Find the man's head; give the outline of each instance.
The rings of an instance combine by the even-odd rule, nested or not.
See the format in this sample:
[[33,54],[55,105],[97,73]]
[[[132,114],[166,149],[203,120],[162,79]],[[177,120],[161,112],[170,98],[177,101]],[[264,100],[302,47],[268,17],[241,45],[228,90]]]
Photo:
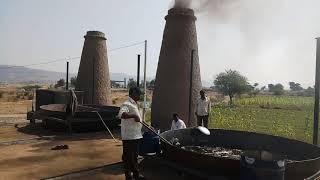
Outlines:
[[173,119],[176,121],[180,120],[179,119],[179,115],[176,113],[173,114]]
[[206,91],[202,90],[200,91],[200,95],[202,99],[205,98],[206,93],[204,92]]
[[131,98],[135,101],[139,101],[140,100],[141,90],[137,87],[133,87],[129,89],[129,97]]

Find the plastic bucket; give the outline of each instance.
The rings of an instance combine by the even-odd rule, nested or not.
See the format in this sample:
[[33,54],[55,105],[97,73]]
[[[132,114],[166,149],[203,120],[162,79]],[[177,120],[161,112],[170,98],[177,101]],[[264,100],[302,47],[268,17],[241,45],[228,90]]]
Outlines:
[[161,149],[160,146],[160,138],[156,135],[153,133],[146,132],[143,134],[143,138],[139,141],[139,155],[143,156],[146,155],[154,154],[159,153]]

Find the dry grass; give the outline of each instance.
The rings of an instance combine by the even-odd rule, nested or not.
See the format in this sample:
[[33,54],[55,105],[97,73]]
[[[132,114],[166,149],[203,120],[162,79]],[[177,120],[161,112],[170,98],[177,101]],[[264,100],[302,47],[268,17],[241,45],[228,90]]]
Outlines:
[[[113,89],[112,92],[112,101],[113,105],[117,106],[121,106],[122,103],[126,100],[127,100],[128,96],[128,90],[124,89]],[[149,101],[150,102],[152,98],[152,91],[147,91],[147,101]]]
[[[25,114],[32,109],[32,100],[22,100],[18,98],[16,98],[17,91],[19,86],[7,86],[3,87],[0,87],[0,91],[5,93],[4,94],[2,98],[0,98],[0,115]],[[112,92],[112,105],[116,106],[120,106],[128,97],[128,90],[126,89],[113,89]],[[152,90],[147,92],[147,97],[148,101],[151,101],[152,94]]]
[[31,106],[32,102],[31,100],[22,100],[24,101],[12,102],[0,102],[0,115],[9,114],[26,114],[28,110],[31,110]]

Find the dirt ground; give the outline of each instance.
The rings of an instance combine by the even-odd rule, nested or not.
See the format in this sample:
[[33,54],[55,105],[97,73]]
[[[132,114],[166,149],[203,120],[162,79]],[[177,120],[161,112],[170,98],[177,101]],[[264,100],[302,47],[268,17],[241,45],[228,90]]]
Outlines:
[[[14,125],[0,126],[0,179],[21,180],[46,179],[79,180],[95,179],[100,180],[101,179],[120,180],[125,179],[124,174],[123,165],[121,160],[122,150],[122,144],[119,139],[120,133],[119,129],[111,130],[117,139],[117,143],[105,132],[96,132],[68,135],[64,133],[58,133],[42,129],[40,125],[20,124],[14,128]],[[188,179],[180,173],[180,172],[160,163],[155,159],[151,158],[147,159],[142,159],[140,165],[141,171],[144,176],[151,180],[171,179],[173,178],[177,180]],[[69,149],[63,150],[50,150],[53,146],[68,144]]]
[[31,111],[32,107],[32,101],[30,100],[20,100],[22,101],[12,102],[1,102],[0,100],[0,115],[10,115],[25,114],[29,111]]
[[[14,127],[7,126],[0,128],[1,135],[0,146],[0,169],[1,179],[38,179],[51,177],[66,173],[95,167],[114,163],[122,161],[121,160],[122,145],[120,139],[116,142],[104,132],[98,133],[76,134],[71,136],[67,135],[54,135],[49,138],[38,139],[32,140],[32,138],[39,138],[40,136],[34,127],[34,134],[25,134],[30,131],[20,131],[21,128],[26,128],[25,126],[16,128]],[[70,148],[66,150],[50,150],[53,146],[67,144]],[[22,137],[24,141],[15,142],[15,140],[21,139]],[[13,144],[7,144],[8,140],[13,141]],[[50,135],[49,131],[46,135]],[[43,130],[39,130],[40,133]]]
[[[80,179],[84,180],[91,179],[113,179],[117,180],[124,179],[124,172],[121,161],[122,148],[122,144],[120,140],[120,129],[112,130],[117,139],[116,143],[107,132],[97,132],[69,135],[62,132],[59,133],[43,129],[40,122],[35,125],[30,125],[26,118],[26,112],[30,109],[32,101],[28,100],[22,100],[15,102],[7,102],[0,100],[0,179],[18,180],[49,179]],[[166,179],[186,179],[183,175],[169,167],[160,164],[155,162],[144,160],[141,165],[143,174],[149,179],[155,180]],[[126,89],[120,91],[113,91],[113,104],[118,106],[128,98]],[[53,146],[68,144],[69,149],[63,150],[50,150]],[[151,92],[148,92],[148,98],[151,102]],[[86,170],[98,167],[98,171]],[[79,173],[76,171],[83,171],[88,173]]]

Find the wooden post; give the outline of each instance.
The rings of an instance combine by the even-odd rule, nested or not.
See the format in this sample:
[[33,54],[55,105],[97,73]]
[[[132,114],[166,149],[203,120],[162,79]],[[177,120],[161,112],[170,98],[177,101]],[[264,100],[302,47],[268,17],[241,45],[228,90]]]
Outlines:
[[318,145],[318,132],[319,114],[319,99],[320,91],[319,93],[320,87],[320,38],[317,38],[317,47],[316,64],[316,69],[315,86],[315,96],[314,113],[314,117],[313,134],[313,143],[314,145]]

